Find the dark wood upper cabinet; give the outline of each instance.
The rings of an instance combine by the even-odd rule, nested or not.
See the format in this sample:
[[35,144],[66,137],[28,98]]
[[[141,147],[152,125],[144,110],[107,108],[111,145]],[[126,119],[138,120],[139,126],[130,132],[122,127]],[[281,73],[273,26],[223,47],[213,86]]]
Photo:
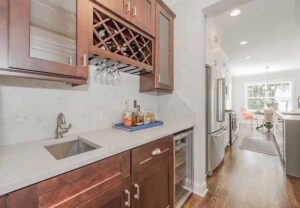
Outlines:
[[170,93],[173,89],[173,22],[175,15],[161,0],[53,0],[1,0],[0,5],[0,27],[1,31],[0,38],[0,75],[4,75],[49,80],[60,81],[72,84],[86,84],[88,77],[88,64],[94,64],[100,59],[110,59],[116,63],[120,71],[141,76],[140,92]]
[[125,19],[135,26],[147,33],[153,36],[155,36],[155,1],[157,0],[108,0],[93,0],[99,3],[109,10],[113,12],[124,19]]
[[155,36],[155,0],[131,0],[132,8],[131,15],[131,19],[132,23],[140,28],[145,31]]
[[174,79],[174,21],[175,15],[162,1],[158,0],[156,4],[156,27],[155,31],[156,35],[155,46],[155,69],[154,74],[146,75],[141,76],[140,81],[140,92],[155,92],[159,94],[162,93],[162,94],[169,93],[173,91]]
[[174,207],[173,197],[174,191],[174,180],[173,176],[174,171],[173,166],[173,158],[172,137],[170,136],[134,149],[132,151],[132,202],[133,208],[159,208]]
[[63,0],[57,1],[35,0],[10,0],[9,9],[9,58],[8,67],[12,70],[26,70],[35,73],[40,73],[50,75],[62,76],[81,79],[86,81],[88,73],[88,31],[86,27],[88,20],[88,0]]
[[157,88],[162,89],[173,91],[173,87],[174,59],[173,61],[174,53],[173,43],[174,41],[174,16],[167,11],[159,2],[156,6],[156,34],[157,38],[156,45],[156,76]]
[[0,3],[0,32],[1,30],[0,37],[0,46],[1,44],[0,51],[0,68],[7,68],[8,66],[8,25],[8,0],[1,0]]
[[131,13],[131,0],[96,0],[96,2],[98,2],[104,6],[108,9],[122,17],[130,21]]

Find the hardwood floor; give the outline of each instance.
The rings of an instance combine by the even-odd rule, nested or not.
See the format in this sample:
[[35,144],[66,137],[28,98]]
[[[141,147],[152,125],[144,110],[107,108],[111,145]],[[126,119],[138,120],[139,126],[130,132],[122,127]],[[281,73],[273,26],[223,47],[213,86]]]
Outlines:
[[[290,180],[286,181],[283,166],[278,156],[275,156],[252,152],[239,149],[239,145],[243,138],[250,136],[259,139],[272,141],[272,137],[270,133],[264,133],[261,131],[253,130],[247,125],[243,125],[241,128],[239,138],[233,146],[227,148],[226,151],[225,159],[221,165],[214,171],[213,176],[207,178],[208,192],[206,196],[202,198],[193,195],[183,208],[215,207],[218,208],[279,208],[300,207],[297,200],[297,194],[299,194],[295,187],[299,187],[298,179]],[[290,191],[286,192],[286,186],[289,186]],[[294,191],[294,195],[290,194]]]

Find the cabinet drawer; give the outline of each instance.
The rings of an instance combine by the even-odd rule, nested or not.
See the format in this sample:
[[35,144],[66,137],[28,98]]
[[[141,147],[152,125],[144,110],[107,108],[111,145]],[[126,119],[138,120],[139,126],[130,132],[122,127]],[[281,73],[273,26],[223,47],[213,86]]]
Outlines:
[[151,164],[166,155],[172,152],[173,152],[173,136],[171,135],[144,145],[136,148],[132,150],[132,171],[138,171],[139,169]]
[[81,205],[76,208],[122,208],[126,207],[124,204],[130,200],[129,196],[125,192],[129,193],[130,187],[130,178],[129,178],[116,185],[102,193],[94,197],[88,201]]
[[[71,207],[75,207],[85,202],[125,179],[130,176],[130,152],[128,151],[97,162],[61,175],[44,181],[29,187],[17,191],[10,194],[8,200],[8,207],[13,208],[17,208],[21,206],[22,208],[49,207],[61,207],[66,208]],[[24,200],[28,198],[31,200]]]

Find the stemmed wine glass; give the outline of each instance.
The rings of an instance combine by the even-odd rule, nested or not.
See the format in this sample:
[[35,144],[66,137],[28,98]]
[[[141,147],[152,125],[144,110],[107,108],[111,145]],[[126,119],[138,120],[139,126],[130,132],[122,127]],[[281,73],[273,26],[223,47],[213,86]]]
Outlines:
[[118,68],[117,64],[113,64],[110,66],[106,65],[106,61],[107,60],[96,63],[97,67],[94,73],[94,78],[95,82],[103,84],[114,85],[118,85],[118,87],[121,83],[121,75],[119,71],[118,72]]

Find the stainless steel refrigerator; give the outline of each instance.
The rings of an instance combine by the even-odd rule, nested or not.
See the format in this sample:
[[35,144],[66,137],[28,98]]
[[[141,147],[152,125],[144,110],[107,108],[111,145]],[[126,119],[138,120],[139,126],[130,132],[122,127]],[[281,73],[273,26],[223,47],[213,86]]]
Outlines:
[[225,116],[225,79],[221,77],[221,72],[216,68],[206,65],[206,89],[207,87],[206,98],[207,102],[206,109],[206,117],[207,117],[206,121],[207,129],[206,148],[207,157],[206,166],[208,175],[211,175],[213,171],[222,161],[224,157],[225,151],[224,145],[225,141],[225,134],[226,132],[224,128]]

